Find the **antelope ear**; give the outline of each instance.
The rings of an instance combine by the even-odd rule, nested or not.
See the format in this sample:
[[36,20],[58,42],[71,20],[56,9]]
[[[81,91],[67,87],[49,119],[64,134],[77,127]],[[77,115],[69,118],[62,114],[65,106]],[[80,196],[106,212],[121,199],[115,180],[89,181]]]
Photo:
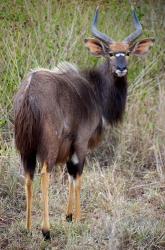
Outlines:
[[90,39],[86,39],[84,40],[85,44],[85,45],[93,55],[97,56],[101,56],[105,55],[105,50],[104,46],[101,41],[98,40],[93,38],[88,38]]
[[147,38],[149,39],[145,39],[139,42],[138,42],[131,47],[130,49],[131,53],[138,56],[142,56],[148,53],[150,48],[152,47],[155,41],[155,39],[151,38]]

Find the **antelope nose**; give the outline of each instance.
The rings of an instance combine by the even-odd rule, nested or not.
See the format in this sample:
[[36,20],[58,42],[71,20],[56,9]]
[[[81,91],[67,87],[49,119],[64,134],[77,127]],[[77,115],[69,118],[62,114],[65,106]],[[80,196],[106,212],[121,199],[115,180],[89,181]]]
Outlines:
[[127,67],[125,66],[118,66],[117,69],[118,70],[122,72],[123,71],[127,70]]

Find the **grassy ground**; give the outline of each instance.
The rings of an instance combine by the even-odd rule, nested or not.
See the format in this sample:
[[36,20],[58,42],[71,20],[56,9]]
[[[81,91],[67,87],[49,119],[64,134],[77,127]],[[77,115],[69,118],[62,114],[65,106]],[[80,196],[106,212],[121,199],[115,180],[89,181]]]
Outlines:
[[25,199],[24,188],[18,179],[19,157],[14,148],[12,116],[12,104],[13,96],[16,91],[21,80],[28,71],[39,66],[51,68],[59,62],[66,60],[77,64],[81,69],[87,65],[94,66],[101,61],[91,56],[84,47],[83,39],[90,36],[90,28],[95,6],[100,5],[100,14],[99,29],[120,41],[133,30],[130,8],[128,1],[68,1],[64,0],[46,1],[1,0],[0,5],[0,53],[1,57],[0,64],[0,249],[93,249],[108,249],[112,250],[125,249],[165,249],[165,184],[164,177],[165,155],[165,88],[164,83],[165,79],[164,68],[165,63],[164,34],[165,24],[164,20],[165,4],[163,0],[133,1],[144,28],[144,37],[148,36],[156,38],[155,46],[146,59],[130,58],[129,83],[129,95],[125,118],[122,125],[107,132],[103,142],[97,150],[89,154],[85,168],[81,200],[83,214],[81,222],[77,224],[73,223],[69,224],[65,223],[65,207],[67,195],[67,181],[63,182],[59,170],[50,188],[50,214],[52,239],[51,243],[44,242],[40,231],[41,215],[42,208],[41,203],[40,183],[39,176],[35,176],[34,187],[33,228],[32,235],[27,233],[24,226],[25,218]]

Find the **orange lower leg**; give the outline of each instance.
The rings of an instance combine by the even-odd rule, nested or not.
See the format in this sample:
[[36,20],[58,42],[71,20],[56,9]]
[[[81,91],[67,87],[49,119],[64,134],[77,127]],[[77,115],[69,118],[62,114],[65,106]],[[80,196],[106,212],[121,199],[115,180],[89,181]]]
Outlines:
[[72,221],[73,210],[74,194],[73,178],[74,177],[69,176],[69,190],[68,201],[67,205],[66,218],[67,221]]
[[32,211],[32,180],[29,174],[26,174],[25,179],[25,184],[26,200],[26,228],[29,230],[31,230],[32,222],[31,209]]
[[81,212],[80,197],[81,181],[81,176],[77,176],[75,182],[75,197],[76,201],[75,202],[75,220],[78,221],[79,221],[81,216]]
[[50,234],[49,229],[50,231],[49,217],[48,200],[48,193],[49,181],[49,177],[48,168],[46,164],[44,163],[43,167],[41,171],[41,188],[42,192],[43,206],[44,209],[43,213],[42,230],[43,234],[46,240],[50,238]]

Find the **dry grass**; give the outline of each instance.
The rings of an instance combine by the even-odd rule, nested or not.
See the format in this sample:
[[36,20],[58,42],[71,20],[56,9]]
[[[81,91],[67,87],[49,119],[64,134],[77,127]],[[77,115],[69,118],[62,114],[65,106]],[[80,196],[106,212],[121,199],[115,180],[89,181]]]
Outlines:
[[[60,173],[56,174],[50,189],[50,214],[52,239],[51,243],[43,241],[40,229],[42,208],[39,175],[35,176],[34,187],[33,228],[32,234],[27,233],[24,225],[25,219],[25,201],[24,186],[20,183],[18,174],[19,158],[14,148],[12,129],[12,97],[20,81],[29,69],[37,66],[50,67],[62,60],[67,60],[75,63],[83,67],[87,65],[95,65],[97,60],[88,54],[83,45],[82,40],[89,32],[91,18],[93,14],[93,9],[99,2],[101,6],[100,29],[121,40],[133,27],[126,28],[124,21],[131,23],[128,3],[113,0],[110,4],[106,1],[72,1],[68,3],[64,1],[33,1],[9,1],[0,2],[0,51],[2,59],[0,63],[0,184],[0,249],[82,249],[95,249],[126,250],[144,249],[148,250],[165,249],[165,183],[164,179],[165,151],[165,88],[164,83],[165,79],[164,68],[164,16],[165,6],[164,1],[134,1],[143,25],[145,35],[153,36],[157,38],[156,44],[149,56],[143,60],[131,58],[130,63],[129,79],[130,83],[128,101],[125,118],[122,125],[106,132],[104,140],[98,149],[88,155],[84,172],[82,194],[81,198],[83,215],[81,223],[65,223],[65,207],[67,195],[67,183],[61,181]],[[115,27],[113,24],[115,18]]]

